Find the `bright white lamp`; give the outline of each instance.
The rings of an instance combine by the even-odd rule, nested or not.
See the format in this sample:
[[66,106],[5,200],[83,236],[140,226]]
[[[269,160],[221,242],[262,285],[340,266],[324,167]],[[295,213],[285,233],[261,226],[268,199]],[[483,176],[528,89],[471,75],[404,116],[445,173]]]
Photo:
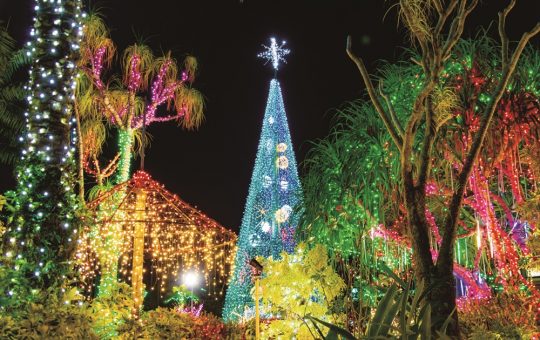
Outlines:
[[[194,289],[197,285],[199,281],[199,275],[197,272],[193,271],[189,271],[183,274],[183,282],[186,287],[190,289],[192,294]],[[191,309],[193,309],[193,299],[191,299]]]
[[183,282],[185,286],[191,289],[193,289],[197,285],[199,281],[199,277],[198,273],[193,271],[190,271],[183,274]]

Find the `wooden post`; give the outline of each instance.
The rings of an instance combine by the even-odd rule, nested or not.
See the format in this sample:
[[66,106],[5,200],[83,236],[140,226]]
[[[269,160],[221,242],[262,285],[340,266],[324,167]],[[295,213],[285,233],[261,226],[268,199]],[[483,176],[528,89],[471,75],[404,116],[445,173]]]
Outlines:
[[134,303],[134,315],[138,318],[143,302],[143,276],[144,254],[144,237],[146,224],[145,222],[146,192],[140,189],[136,191],[135,217],[135,221],[133,233],[133,251],[132,274],[132,283]]
[[259,300],[259,286],[260,276],[256,276],[255,279],[255,312],[256,322],[255,326],[256,336],[256,340],[260,340],[260,321]]

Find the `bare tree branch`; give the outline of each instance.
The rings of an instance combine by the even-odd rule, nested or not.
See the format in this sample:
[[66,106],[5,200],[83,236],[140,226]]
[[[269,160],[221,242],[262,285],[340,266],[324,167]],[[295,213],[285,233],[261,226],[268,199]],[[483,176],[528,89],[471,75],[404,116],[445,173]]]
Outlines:
[[415,185],[420,188],[424,188],[425,185],[429,176],[429,172],[431,167],[431,152],[435,139],[435,133],[436,133],[433,122],[433,105],[431,97],[427,97],[426,100],[426,113],[425,130],[420,157],[420,167],[418,175],[418,179]]
[[121,118],[118,113],[115,109],[111,104],[109,98],[104,90],[100,90],[99,93],[100,95],[98,99],[100,99],[106,111],[114,118],[117,123],[118,126],[122,126],[123,123]]
[[379,92],[381,96],[385,101],[389,111],[391,119],[399,134],[403,139],[403,132],[404,134],[403,128],[400,123],[398,119],[392,104],[390,100],[386,94],[384,93],[383,86],[383,81],[379,82]]
[[477,5],[479,0],[473,0],[469,6],[466,6],[467,0],[461,0],[457,15],[454,18],[451,25],[449,34],[447,39],[444,45],[442,56],[442,61],[444,61],[449,57],[452,50],[455,45],[459,40],[463,32],[465,22],[468,16]]
[[434,32],[435,36],[436,36],[440,35],[449,16],[454,10],[457,4],[458,4],[458,0],[452,0],[445,11],[439,13],[439,19],[435,28]]
[[516,4],[516,0],[511,0],[507,7],[502,11],[498,13],[499,18],[498,25],[498,30],[501,41],[501,53],[502,67],[504,71],[508,65],[508,56],[509,40],[505,29],[506,17]]
[[400,151],[402,149],[403,141],[392,121],[388,116],[382,106],[378,98],[368,72],[362,59],[357,56],[352,52],[351,47],[351,38],[350,35],[347,39],[346,51],[351,60],[355,63],[360,72],[366,86],[368,93],[373,104],[376,110],[379,114],[392,138],[395,144]]
[[433,6],[434,6],[436,10],[440,17],[441,16],[442,16],[444,11],[443,8],[443,6],[440,0],[432,0]]

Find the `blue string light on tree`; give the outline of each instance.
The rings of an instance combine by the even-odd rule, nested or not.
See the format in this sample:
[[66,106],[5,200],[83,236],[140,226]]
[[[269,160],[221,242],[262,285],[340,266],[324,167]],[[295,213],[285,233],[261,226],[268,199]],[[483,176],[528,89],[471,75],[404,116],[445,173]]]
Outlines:
[[[279,258],[282,251],[293,252],[295,244],[294,235],[299,216],[295,208],[300,205],[301,188],[285,110],[279,82],[275,78],[270,81],[270,89],[253,173],[237,245],[238,249],[235,261],[235,270],[227,291],[223,315],[226,320],[235,321],[252,316],[254,303],[250,292],[253,286],[249,261],[256,256]],[[285,43],[278,45],[275,38],[271,38],[270,46],[263,45],[265,51],[257,55],[272,64],[273,69],[277,71],[281,62],[285,63],[284,57],[291,52],[283,47]]]

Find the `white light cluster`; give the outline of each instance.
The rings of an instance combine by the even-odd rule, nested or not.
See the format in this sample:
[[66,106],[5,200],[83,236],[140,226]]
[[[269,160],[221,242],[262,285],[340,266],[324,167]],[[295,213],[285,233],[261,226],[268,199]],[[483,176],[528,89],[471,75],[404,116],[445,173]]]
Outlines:
[[271,62],[274,69],[278,71],[280,62],[287,63],[284,57],[290,53],[290,49],[283,48],[286,43],[284,40],[279,46],[274,37],[273,37],[269,39],[271,40],[270,46],[262,45],[265,49],[265,51],[258,54],[258,57],[266,59],[266,63]]

